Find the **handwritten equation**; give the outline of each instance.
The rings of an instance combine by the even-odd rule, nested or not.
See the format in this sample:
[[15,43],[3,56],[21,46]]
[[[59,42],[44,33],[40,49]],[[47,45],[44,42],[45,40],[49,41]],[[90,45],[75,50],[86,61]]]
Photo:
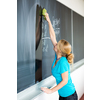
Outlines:
[[60,34],[60,26],[59,28],[60,22],[60,17],[59,19],[55,18],[54,17],[53,15],[53,21],[52,25],[55,32],[56,36]]

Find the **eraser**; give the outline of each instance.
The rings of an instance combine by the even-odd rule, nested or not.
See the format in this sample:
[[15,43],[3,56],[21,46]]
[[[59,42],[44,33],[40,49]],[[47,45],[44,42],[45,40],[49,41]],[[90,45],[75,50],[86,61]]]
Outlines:
[[43,15],[45,20],[46,20],[46,17],[45,17],[47,10],[44,8],[43,7],[42,14]]
[[45,8],[43,8],[42,13],[43,16],[45,16],[47,11]]
[[45,20],[46,20],[46,17],[45,17],[47,10],[44,8],[43,7],[42,14],[43,15]]

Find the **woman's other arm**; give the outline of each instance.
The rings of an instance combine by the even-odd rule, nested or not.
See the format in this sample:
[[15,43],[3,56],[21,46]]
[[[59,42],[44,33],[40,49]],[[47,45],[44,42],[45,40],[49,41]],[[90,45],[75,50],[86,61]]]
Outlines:
[[62,78],[62,81],[57,85],[51,89],[46,88],[42,87],[41,86],[41,90],[45,92],[46,93],[50,94],[54,92],[59,90],[60,89],[65,85],[67,84],[68,80],[68,71],[65,72],[61,74]]
[[68,80],[68,72],[68,71],[61,74],[62,78],[62,81],[57,85],[53,88],[52,89],[51,88],[52,92],[54,92],[60,89],[65,85],[67,84]]

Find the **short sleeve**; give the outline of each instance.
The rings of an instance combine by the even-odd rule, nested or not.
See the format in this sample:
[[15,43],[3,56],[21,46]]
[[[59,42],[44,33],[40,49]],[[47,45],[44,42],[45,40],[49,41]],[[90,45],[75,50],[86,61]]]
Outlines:
[[64,73],[64,72],[68,71],[68,66],[67,62],[64,62],[60,63],[60,74]]

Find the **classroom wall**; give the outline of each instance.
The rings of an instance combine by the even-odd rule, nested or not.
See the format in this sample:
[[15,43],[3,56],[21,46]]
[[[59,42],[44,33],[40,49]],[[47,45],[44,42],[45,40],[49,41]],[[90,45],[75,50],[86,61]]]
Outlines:
[[58,1],[71,9],[81,15],[84,16],[84,0],[56,0]]

